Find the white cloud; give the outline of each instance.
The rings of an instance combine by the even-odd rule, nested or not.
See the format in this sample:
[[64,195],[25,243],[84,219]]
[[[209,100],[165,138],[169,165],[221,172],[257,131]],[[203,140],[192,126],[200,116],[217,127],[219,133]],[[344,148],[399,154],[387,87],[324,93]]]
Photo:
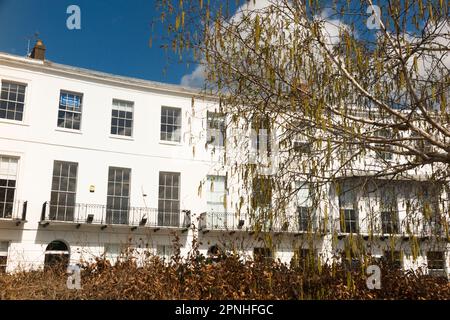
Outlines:
[[271,0],[273,1],[267,0],[250,0],[245,4],[239,7],[236,11],[236,12],[231,19],[233,22],[241,20],[243,16],[247,15],[251,15],[256,12],[265,10],[267,8],[271,6],[276,4],[279,0]]
[[[289,4],[289,1],[283,0],[251,0],[239,7],[229,21],[231,23],[235,24],[245,16],[252,15],[256,12],[260,12],[262,13],[271,6],[276,6],[279,8],[286,4]],[[331,11],[323,10],[319,16],[315,17],[324,23],[322,25],[324,38],[327,45],[332,46],[336,45],[339,41],[340,30],[344,29],[348,30],[348,26],[338,19],[334,19],[330,18]],[[198,88],[204,87],[206,74],[204,65],[200,63],[191,73],[184,75],[181,79],[181,85],[189,87]],[[279,31],[284,33],[284,39],[289,43],[289,33],[293,31],[294,26],[291,24],[285,25],[287,24],[280,23],[281,30]],[[270,23],[276,24],[279,19],[275,16]],[[247,34],[243,34],[243,38],[245,38]],[[272,40],[276,42],[276,37]],[[244,32],[244,30],[240,30],[240,32]]]
[[204,86],[205,80],[205,68],[204,66],[200,64],[201,65],[197,65],[193,72],[189,74],[184,75],[181,79],[180,83],[182,86],[194,88],[201,88]]
[[[437,71],[442,71],[447,72],[450,67],[450,55],[448,49],[450,46],[450,22],[444,21],[436,25],[430,25],[430,30],[436,28],[435,37],[429,47],[435,49],[442,48],[446,48],[441,51],[431,51],[421,56],[418,61],[418,76],[422,78],[428,77],[431,73],[435,73],[436,76],[440,77],[444,76]],[[421,39],[415,40],[414,38],[413,43]]]
[[[410,56],[407,62],[408,67],[412,68],[415,59],[417,59],[417,72],[413,72],[413,78],[417,79],[426,80],[431,76],[439,79],[443,76],[442,72],[447,73],[450,66],[450,55],[448,49],[450,46],[450,23],[446,21],[442,21],[436,24],[431,23],[424,31],[424,35],[417,35],[405,33],[400,35],[400,47],[394,42],[396,51],[402,51],[405,56],[405,48],[407,47],[407,43],[413,47],[417,45],[423,48],[428,48],[434,50],[425,50]],[[380,31],[377,33],[378,39],[384,37],[384,33]],[[394,47],[389,47],[391,54],[394,54]],[[389,35],[395,39],[395,35],[390,33]],[[429,40],[424,43],[424,39],[429,39]]]
[[334,19],[330,18],[331,14],[332,13],[330,9],[324,9],[321,13],[318,19],[323,22],[322,31],[323,36],[328,39],[327,44],[333,46],[339,43],[340,37],[340,32],[343,30],[349,30],[348,25],[347,25],[338,19]]
[[[193,88],[200,88],[204,87],[205,81],[205,69],[204,65],[200,64],[190,73],[185,75],[181,78],[180,85]],[[235,21],[241,19],[243,15],[248,14],[256,10],[262,10],[268,7],[274,3],[274,1],[266,0],[250,0],[245,4],[239,7],[236,12],[231,19],[231,21]]]

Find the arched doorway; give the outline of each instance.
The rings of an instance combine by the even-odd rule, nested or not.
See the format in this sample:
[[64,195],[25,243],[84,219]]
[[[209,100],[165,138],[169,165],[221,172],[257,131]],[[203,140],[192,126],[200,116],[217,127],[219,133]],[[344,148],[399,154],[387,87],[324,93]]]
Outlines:
[[51,268],[60,268],[67,269],[69,262],[70,254],[68,246],[65,242],[59,240],[55,240],[50,243],[46,248],[45,255],[44,269],[47,270]]
[[209,248],[207,253],[208,255],[208,259],[209,259],[213,262],[217,262],[224,258],[223,257],[224,252],[220,246],[216,244],[215,244],[210,247]]
[[211,256],[215,256],[219,254],[220,252],[218,245],[211,245],[213,246],[209,247],[208,251],[208,255]]

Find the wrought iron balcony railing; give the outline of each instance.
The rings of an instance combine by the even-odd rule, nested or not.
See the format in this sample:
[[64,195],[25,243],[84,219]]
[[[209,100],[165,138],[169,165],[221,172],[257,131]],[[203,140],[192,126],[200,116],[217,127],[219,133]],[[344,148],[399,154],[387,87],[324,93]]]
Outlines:
[[306,220],[302,220],[296,215],[285,217],[279,217],[272,219],[264,219],[261,217],[250,217],[247,215],[241,215],[230,212],[205,212],[200,215],[199,228],[202,232],[215,231],[228,231],[232,232],[236,231],[259,232],[290,233],[300,234],[303,233],[318,233],[327,232],[326,221],[319,219],[316,217]]
[[440,221],[435,221],[425,220],[423,223],[423,228],[421,236],[424,237],[448,238],[450,233],[449,226],[443,219]]
[[332,228],[333,232],[338,234],[338,238],[342,238],[351,233],[362,235],[363,237],[368,238],[372,236],[378,237],[383,240],[389,237],[396,237],[405,241],[409,240],[411,238],[420,238],[424,240],[431,238],[438,238],[449,239],[449,226],[445,219],[433,220],[422,217],[406,219],[391,221],[382,221],[379,216],[373,216],[376,218],[372,221],[357,220],[357,226],[355,230],[347,231],[343,227],[345,222],[340,218],[333,218]]
[[156,229],[165,228],[175,228],[186,229],[190,227],[191,223],[190,214],[190,210],[183,210],[179,212],[166,212],[160,211],[156,208],[136,207],[131,207],[120,209],[109,208],[107,205],[87,204],[78,203],[73,206],[60,206],[54,205],[49,202],[44,202],[41,215],[41,225],[47,226],[52,223],[69,223],[76,224],[78,227],[84,224],[101,225],[103,229],[110,225],[119,226],[127,226],[135,229],[139,227],[147,227]]
[[237,216],[236,214],[229,212],[205,212],[200,215],[199,228],[200,230],[205,231],[217,230],[218,231],[230,231],[245,230],[244,228],[246,224],[246,218]]
[[15,221],[17,226],[21,223],[26,221],[26,217],[28,204],[28,201],[18,200],[13,201],[15,202],[0,202],[0,221]]

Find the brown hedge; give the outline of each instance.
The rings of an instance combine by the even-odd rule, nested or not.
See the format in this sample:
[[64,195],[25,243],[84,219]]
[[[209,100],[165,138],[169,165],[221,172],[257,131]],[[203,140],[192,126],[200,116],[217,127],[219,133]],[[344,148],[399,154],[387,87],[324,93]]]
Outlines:
[[139,266],[133,258],[129,256],[113,266],[105,259],[98,259],[92,263],[83,263],[81,271],[81,290],[69,290],[66,285],[67,276],[64,270],[55,268],[51,270],[22,272],[0,275],[0,299],[191,299],[450,299],[450,285],[447,279],[398,270],[386,264],[382,265],[382,286],[380,290],[367,290],[365,269],[351,270],[343,264],[324,265],[320,267],[316,264],[296,266],[283,264],[278,261],[245,261],[236,255],[219,256],[214,259],[205,258],[194,249],[184,261],[177,253],[168,264],[155,256],[148,256],[144,263]]

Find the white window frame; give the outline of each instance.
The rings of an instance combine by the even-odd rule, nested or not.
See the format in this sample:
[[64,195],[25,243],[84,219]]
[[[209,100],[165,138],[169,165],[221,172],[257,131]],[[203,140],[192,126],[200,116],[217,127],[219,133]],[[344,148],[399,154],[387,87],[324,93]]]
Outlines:
[[[130,222],[130,214],[131,204],[130,206],[131,197],[132,169],[123,167],[109,166],[108,169],[107,194],[106,221],[109,224],[113,224],[128,225]],[[116,194],[116,187],[120,185],[120,194]],[[118,209],[113,205],[117,200],[120,204]],[[116,179],[117,172],[121,174],[121,179]],[[128,181],[124,181],[124,176],[128,173]],[[110,186],[113,190],[113,194],[110,193]],[[128,192],[124,192],[127,184]],[[113,171],[115,176],[109,176]],[[109,204],[112,199],[113,204],[111,205]]]
[[[398,196],[395,189],[394,185],[387,185],[380,190],[380,209],[381,231],[384,234],[389,234],[389,232],[384,232],[386,231],[384,227],[387,226],[387,229],[396,227],[397,230],[393,230],[393,234],[400,234],[400,226],[398,204]],[[384,219],[386,215],[389,215],[389,219]]]
[[[219,228],[226,228],[228,223],[227,206],[227,175],[207,175],[206,182],[206,186],[207,194],[206,198],[207,205],[206,222],[208,227]],[[223,190],[218,191],[213,189],[218,185],[223,183]]]
[[[18,198],[17,193],[18,195],[18,179],[19,171],[20,157],[15,156],[11,155],[0,154],[0,174],[1,172],[1,163],[3,163],[2,159],[5,158],[9,159],[8,164],[9,164],[11,159],[17,160],[16,161],[16,168],[14,176],[14,180],[15,182],[14,187],[4,186],[0,186],[0,188],[5,188],[5,199],[0,199],[0,201],[4,203],[4,204],[0,209],[0,218],[5,218],[10,219],[15,217],[17,218],[15,214],[16,213],[18,212],[18,206],[19,204],[17,200]],[[6,206],[6,190],[8,189],[14,189],[14,198],[13,196],[12,206],[11,217],[7,217],[5,216]],[[9,179],[4,179],[8,181],[11,179],[7,178]],[[8,173],[8,177],[10,176]]]
[[[212,147],[219,148],[224,148],[226,140],[226,115],[219,112],[215,112],[207,111],[207,119],[206,117],[207,125],[206,123],[207,129],[207,142],[206,140],[207,145]],[[214,127],[209,126],[212,123],[214,123]],[[216,127],[218,123],[219,128]],[[223,128],[220,127],[223,125]]]
[[252,131],[251,138],[255,138],[255,141],[251,141],[252,148],[256,153],[257,155],[270,156],[272,153],[273,145],[272,136],[274,128],[272,128],[269,116],[254,116],[251,120],[251,133]]
[[[84,94],[80,92],[78,92],[67,90],[61,89],[59,92],[58,104],[57,115],[57,130],[70,131],[77,132],[81,132],[82,128],[83,120],[84,98]],[[72,124],[72,128],[69,128],[64,126],[60,126],[59,123],[60,119],[59,114],[60,112],[75,114],[79,114],[80,116],[80,124],[78,129],[74,128],[73,127],[73,122]],[[79,96],[80,98],[80,111],[61,109],[61,98],[63,94],[70,95]]]
[[[445,272],[446,264],[446,255],[444,251],[428,251],[426,256],[427,260],[427,268],[429,272],[437,272],[435,271],[441,272]],[[430,263],[429,254],[432,253],[441,253],[442,255],[442,260],[440,258],[439,261],[442,261],[443,264],[442,268],[430,268]]]
[[[394,147],[390,145],[386,144],[375,144],[375,147],[379,148],[383,148],[387,150],[381,151],[377,150],[375,151],[377,160],[378,159],[382,159],[383,161],[390,162],[394,161]],[[391,131],[387,129],[381,129],[376,133],[378,138],[393,139],[395,134]]]
[[[178,107],[165,106],[161,106],[160,122],[159,133],[159,138],[162,143],[177,144],[181,144],[182,136],[182,123],[183,119],[182,112],[182,108]],[[175,117],[174,123],[169,123],[167,117],[163,123],[163,117],[168,115],[163,110],[171,110],[179,112],[179,125],[177,122]],[[170,126],[176,129],[171,132],[171,139],[167,138],[169,131],[163,131],[162,128],[164,126],[168,127]],[[174,133],[178,128],[179,134],[177,137]],[[163,134],[165,134],[165,138],[163,138]]]
[[107,260],[113,265],[117,262],[118,262],[121,256],[122,252],[122,245],[119,243],[108,243],[104,245],[104,256],[106,260]]
[[[55,220],[60,221],[74,221],[78,218],[75,216],[76,212],[77,194],[78,178],[79,164],[76,162],[56,160],[53,163],[52,173],[50,201],[49,216],[50,220],[53,217],[52,212],[52,207],[56,206]],[[62,178],[68,179],[67,189],[70,185],[70,179],[75,179],[74,191],[60,189],[62,188],[61,183]],[[57,176],[54,173],[57,165],[61,166],[61,171],[63,165],[68,165],[69,167],[68,175],[63,177],[62,172]],[[71,205],[67,205],[68,194],[72,194],[74,199],[73,204],[73,209],[72,214],[70,211]],[[53,183],[56,177],[59,176],[58,189],[53,189]],[[65,195],[66,199],[66,205],[61,205],[59,200],[61,195]],[[74,178],[70,175],[72,166],[76,166],[76,173]],[[57,198],[56,205],[51,202],[54,194],[57,194]],[[64,219],[60,220],[60,211],[59,213],[60,208],[64,208],[63,211],[63,215]],[[68,218],[71,214],[73,217],[74,218],[70,219]]]
[[[25,117],[25,113],[27,101],[27,96],[29,88],[28,83],[14,80],[11,80],[6,78],[2,78],[1,80],[0,78],[0,103],[5,100],[3,100],[1,97],[4,82],[5,83],[12,84],[20,86],[24,86],[23,100],[22,105],[23,103],[22,115],[22,119],[20,120],[16,120],[14,115],[14,119],[8,119],[7,116],[7,112],[5,109],[5,118],[1,117],[0,120],[2,121],[14,123],[24,123]],[[8,99],[4,101],[8,102],[18,103],[17,96],[15,101],[11,100],[9,100],[9,93],[8,95]]]
[[[160,170],[158,178],[158,225],[160,224],[164,226],[180,226],[181,208],[181,172],[161,171]],[[166,206],[167,202],[171,202],[171,208],[173,203],[178,203],[178,210],[173,210],[167,211]],[[178,184],[177,185],[173,182],[175,177],[179,178],[178,179]],[[166,197],[166,193],[172,194],[171,198]],[[172,183],[168,185],[168,179],[169,177]],[[161,179],[165,179],[161,185]],[[159,206],[162,202],[163,206]],[[176,198],[175,195],[175,190],[176,192]]]
[[159,257],[166,263],[170,262],[170,260],[174,254],[174,249],[173,245],[165,244],[158,244],[156,247],[156,255]]
[[2,241],[4,240],[0,241],[0,257],[6,257],[6,259],[5,264],[0,264],[0,273],[6,272],[8,263],[9,250],[10,246],[10,241]]
[[[208,211],[215,211],[210,209],[209,205],[213,205],[217,206],[219,205],[223,205],[223,209],[220,213],[224,213],[226,212],[226,208],[227,180],[227,176],[225,175],[207,175],[207,199]],[[213,190],[215,185],[223,182],[223,192],[221,191],[211,190],[211,185],[213,185]],[[219,202],[214,200],[217,200],[217,197],[221,197],[223,199]]]
[[[341,193],[338,198],[339,204],[339,213],[340,229],[341,233],[358,233],[360,228],[359,213],[357,209],[358,208],[357,204],[358,198],[357,189],[352,181],[345,181],[341,183]],[[352,228],[347,228],[347,224],[352,225],[352,223],[355,223],[355,230]],[[351,219],[352,210],[355,216],[354,219]],[[346,218],[350,215],[350,219]]]
[[[298,227],[299,231],[303,232],[312,230],[316,228],[317,223],[315,215],[315,210],[313,206],[313,201],[311,191],[312,187],[310,183],[303,181],[297,181],[295,184],[295,188],[297,189],[296,200],[296,211],[298,222]],[[306,221],[306,229],[304,224]]]
[[[134,118],[135,118],[134,114],[135,110],[134,106],[134,102],[121,99],[116,99],[114,98],[112,102],[111,113],[110,132],[111,136],[116,137],[132,138],[134,131]],[[131,112],[131,118],[129,119],[125,117],[120,117],[120,112]],[[129,128],[125,125],[127,121],[131,121],[131,126],[129,127],[130,131],[130,135],[126,134],[126,129]],[[113,132],[113,120],[116,119],[118,123],[114,126],[118,128],[116,133]],[[119,126],[119,121],[124,120],[124,126]],[[124,129],[125,132],[122,134],[119,133],[119,129]],[[115,110],[118,112],[118,116],[114,116],[113,113]],[[127,109],[131,109],[131,111],[127,111]]]

